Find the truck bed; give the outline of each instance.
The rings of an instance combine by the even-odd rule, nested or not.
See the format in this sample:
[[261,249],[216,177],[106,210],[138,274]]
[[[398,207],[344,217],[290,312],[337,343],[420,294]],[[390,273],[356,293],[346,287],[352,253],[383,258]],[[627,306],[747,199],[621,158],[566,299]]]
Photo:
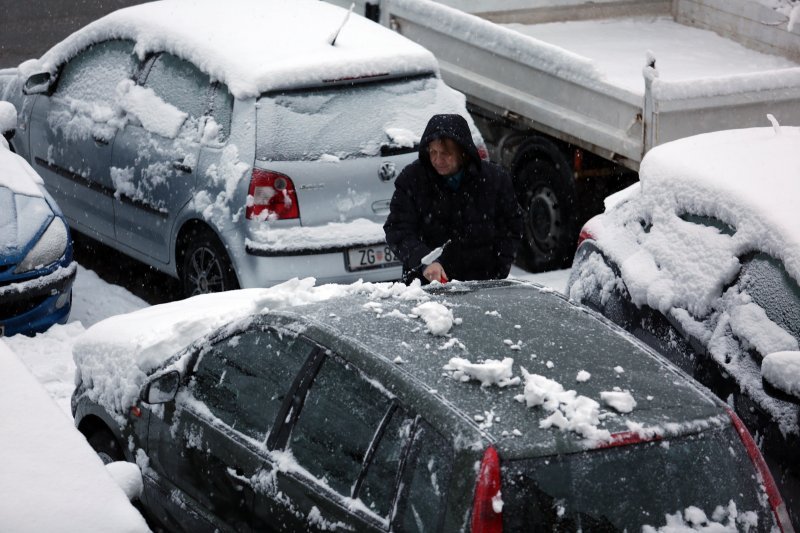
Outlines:
[[[574,4],[558,8],[515,9],[504,13],[502,0],[493,3],[499,8],[478,16],[428,0],[384,0],[381,6],[382,21],[435,53],[447,83],[466,94],[470,104],[583,148],[635,170],[644,154],[653,146],[685,136],[714,130],[767,125],[766,113],[771,113],[783,124],[800,124],[800,66],[783,55],[761,53],[715,33],[680,23],[689,20],[704,28],[719,23],[719,33],[738,36],[752,45],[744,30],[724,28],[730,22],[717,11],[721,4],[716,0],[643,0]],[[655,68],[644,68],[649,48],[653,53]],[[723,7],[731,10],[735,1],[728,0]]]

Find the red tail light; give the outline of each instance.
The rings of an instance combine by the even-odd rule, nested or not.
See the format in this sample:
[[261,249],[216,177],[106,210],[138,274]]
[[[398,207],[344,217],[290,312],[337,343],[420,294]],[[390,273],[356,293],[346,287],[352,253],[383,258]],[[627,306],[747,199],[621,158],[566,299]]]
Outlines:
[[726,407],[734,427],[742,440],[748,454],[760,476],[766,491],[771,508],[774,514],[780,530],[784,533],[794,532],[786,507],[779,492],[776,484],[756,443],[743,423],[733,410]]
[[478,154],[481,160],[489,160],[489,156],[488,151],[485,145],[481,144],[477,146],[478,152]]
[[581,230],[578,239],[576,248],[580,246],[585,239],[594,240],[595,237],[585,225]]
[[[253,169],[249,190],[248,203],[246,210],[246,219],[252,219],[261,216],[268,219],[288,219],[299,218],[299,207],[295,188],[291,179],[287,176],[280,173],[258,169]],[[262,215],[262,211],[267,211],[267,215]]]
[[484,452],[476,485],[474,499],[471,522],[471,533],[501,533],[503,528],[502,520],[501,479],[500,462],[495,448],[491,446]]

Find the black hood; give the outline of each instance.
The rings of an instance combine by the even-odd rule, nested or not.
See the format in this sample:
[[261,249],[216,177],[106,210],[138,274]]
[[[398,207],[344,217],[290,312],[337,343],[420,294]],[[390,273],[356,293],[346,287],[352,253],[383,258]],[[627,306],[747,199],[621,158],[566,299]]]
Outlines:
[[433,116],[428,122],[419,145],[419,159],[427,168],[433,168],[429,158],[428,149],[429,143],[435,140],[445,138],[451,139],[463,148],[468,160],[464,162],[465,168],[471,161],[479,170],[481,161],[478,150],[473,141],[469,126],[465,118],[457,114],[439,114]]

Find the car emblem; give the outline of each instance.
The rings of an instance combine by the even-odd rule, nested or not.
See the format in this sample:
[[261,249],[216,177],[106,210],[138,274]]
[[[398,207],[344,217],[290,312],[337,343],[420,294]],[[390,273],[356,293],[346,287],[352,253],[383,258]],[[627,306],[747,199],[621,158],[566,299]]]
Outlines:
[[379,176],[380,180],[385,182],[393,179],[396,175],[396,167],[394,163],[389,161],[384,161],[381,165],[379,172]]

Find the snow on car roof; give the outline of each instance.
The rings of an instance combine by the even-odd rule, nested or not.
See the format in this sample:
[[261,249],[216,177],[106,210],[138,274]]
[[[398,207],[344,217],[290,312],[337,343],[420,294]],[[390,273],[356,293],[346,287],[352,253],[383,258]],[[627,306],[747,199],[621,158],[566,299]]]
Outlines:
[[347,10],[316,0],[232,0],[228,2],[209,0],[164,0],[141,4],[116,11],[82,28],[49,50],[38,62],[20,65],[26,70],[41,68],[53,72],[64,62],[91,44],[111,39],[130,39],[136,42],[135,50],[141,59],[149,52],[166,51],[192,62],[213,78],[226,83],[234,97],[243,98],[280,88],[317,84],[325,80],[365,77],[383,74],[399,75],[438,71],[436,61],[430,52],[392,31],[355,14],[350,15],[332,47],[329,40],[345,19]]
[[642,193],[654,205],[659,202],[674,205],[676,210],[715,217],[735,227],[738,239],[742,241],[740,253],[756,249],[766,252],[782,260],[794,278],[800,281],[800,215],[796,203],[800,193],[800,170],[795,157],[800,147],[800,127],[778,127],[721,131],[682,139],[656,147],[645,156],[640,169]]

